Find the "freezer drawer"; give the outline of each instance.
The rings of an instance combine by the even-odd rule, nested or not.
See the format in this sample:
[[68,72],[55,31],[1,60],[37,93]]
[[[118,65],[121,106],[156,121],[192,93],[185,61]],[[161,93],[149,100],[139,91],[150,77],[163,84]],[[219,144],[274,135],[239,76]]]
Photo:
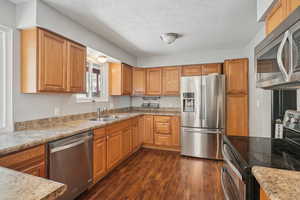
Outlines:
[[222,131],[215,129],[206,129],[192,128],[188,128],[182,127],[181,132],[181,143],[182,141],[181,150],[181,154],[187,156],[197,157],[202,158],[213,159],[222,160]]

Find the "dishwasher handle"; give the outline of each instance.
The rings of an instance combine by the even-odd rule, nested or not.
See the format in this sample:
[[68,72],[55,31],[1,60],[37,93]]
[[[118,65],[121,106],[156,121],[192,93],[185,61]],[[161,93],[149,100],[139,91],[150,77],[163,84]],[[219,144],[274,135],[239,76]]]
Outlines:
[[89,141],[92,137],[90,136],[84,136],[86,137],[82,137],[75,140],[72,140],[65,144],[55,147],[50,148],[50,153],[53,153],[69,149],[80,145],[84,143]]

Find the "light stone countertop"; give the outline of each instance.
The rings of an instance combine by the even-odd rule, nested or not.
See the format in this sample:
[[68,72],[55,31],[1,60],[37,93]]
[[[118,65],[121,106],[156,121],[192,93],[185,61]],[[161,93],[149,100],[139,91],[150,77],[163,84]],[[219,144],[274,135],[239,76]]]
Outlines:
[[0,200],[53,200],[62,195],[66,191],[67,187],[66,185],[49,180],[42,178],[26,174],[12,170],[0,167]]
[[300,200],[300,172],[288,170],[283,170],[279,169],[262,167],[255,166],[252,168],[252,172],[256,179],[260,185],[260,186],[265,192],[270,200]]
[[142,112],[138,112],[118,113],[114,113],[114,115],[118,115],[120,117],[118,119],[111,121],[104,122],[85,120],[81,120],[66,122],[58,125],[54,127],[36,130],[27,130],[21,131],[11,132],[0,134],[0,156],[26,149],[32,147],[43,144],[70,136],[77,134],[81,132],[88,131],[97,128],[103,127],[117,122],[135,117],[146,114],[161,115],[178,115],[178,113],[170,112],[171,113],[165,112]]

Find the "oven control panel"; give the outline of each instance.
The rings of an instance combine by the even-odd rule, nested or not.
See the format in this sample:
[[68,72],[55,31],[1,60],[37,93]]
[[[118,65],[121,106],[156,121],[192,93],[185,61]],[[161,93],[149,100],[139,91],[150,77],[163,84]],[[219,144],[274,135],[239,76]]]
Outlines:
[[295,130],[295,131],[300,132],[300,111],[291,110],[287,110],[285,113],[283,124],[284,124],[284,127]]

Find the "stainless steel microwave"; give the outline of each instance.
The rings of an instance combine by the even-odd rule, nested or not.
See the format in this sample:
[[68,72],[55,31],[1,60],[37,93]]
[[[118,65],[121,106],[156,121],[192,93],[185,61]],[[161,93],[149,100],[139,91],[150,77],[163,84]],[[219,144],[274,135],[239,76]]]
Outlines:
[[260,88],[268,89],[285,88],[287,89],[292,88],[300,88],[300,8],[298,8],[282,23],[260,43],[256,46],[255,51],[256,73],[256,86]]

